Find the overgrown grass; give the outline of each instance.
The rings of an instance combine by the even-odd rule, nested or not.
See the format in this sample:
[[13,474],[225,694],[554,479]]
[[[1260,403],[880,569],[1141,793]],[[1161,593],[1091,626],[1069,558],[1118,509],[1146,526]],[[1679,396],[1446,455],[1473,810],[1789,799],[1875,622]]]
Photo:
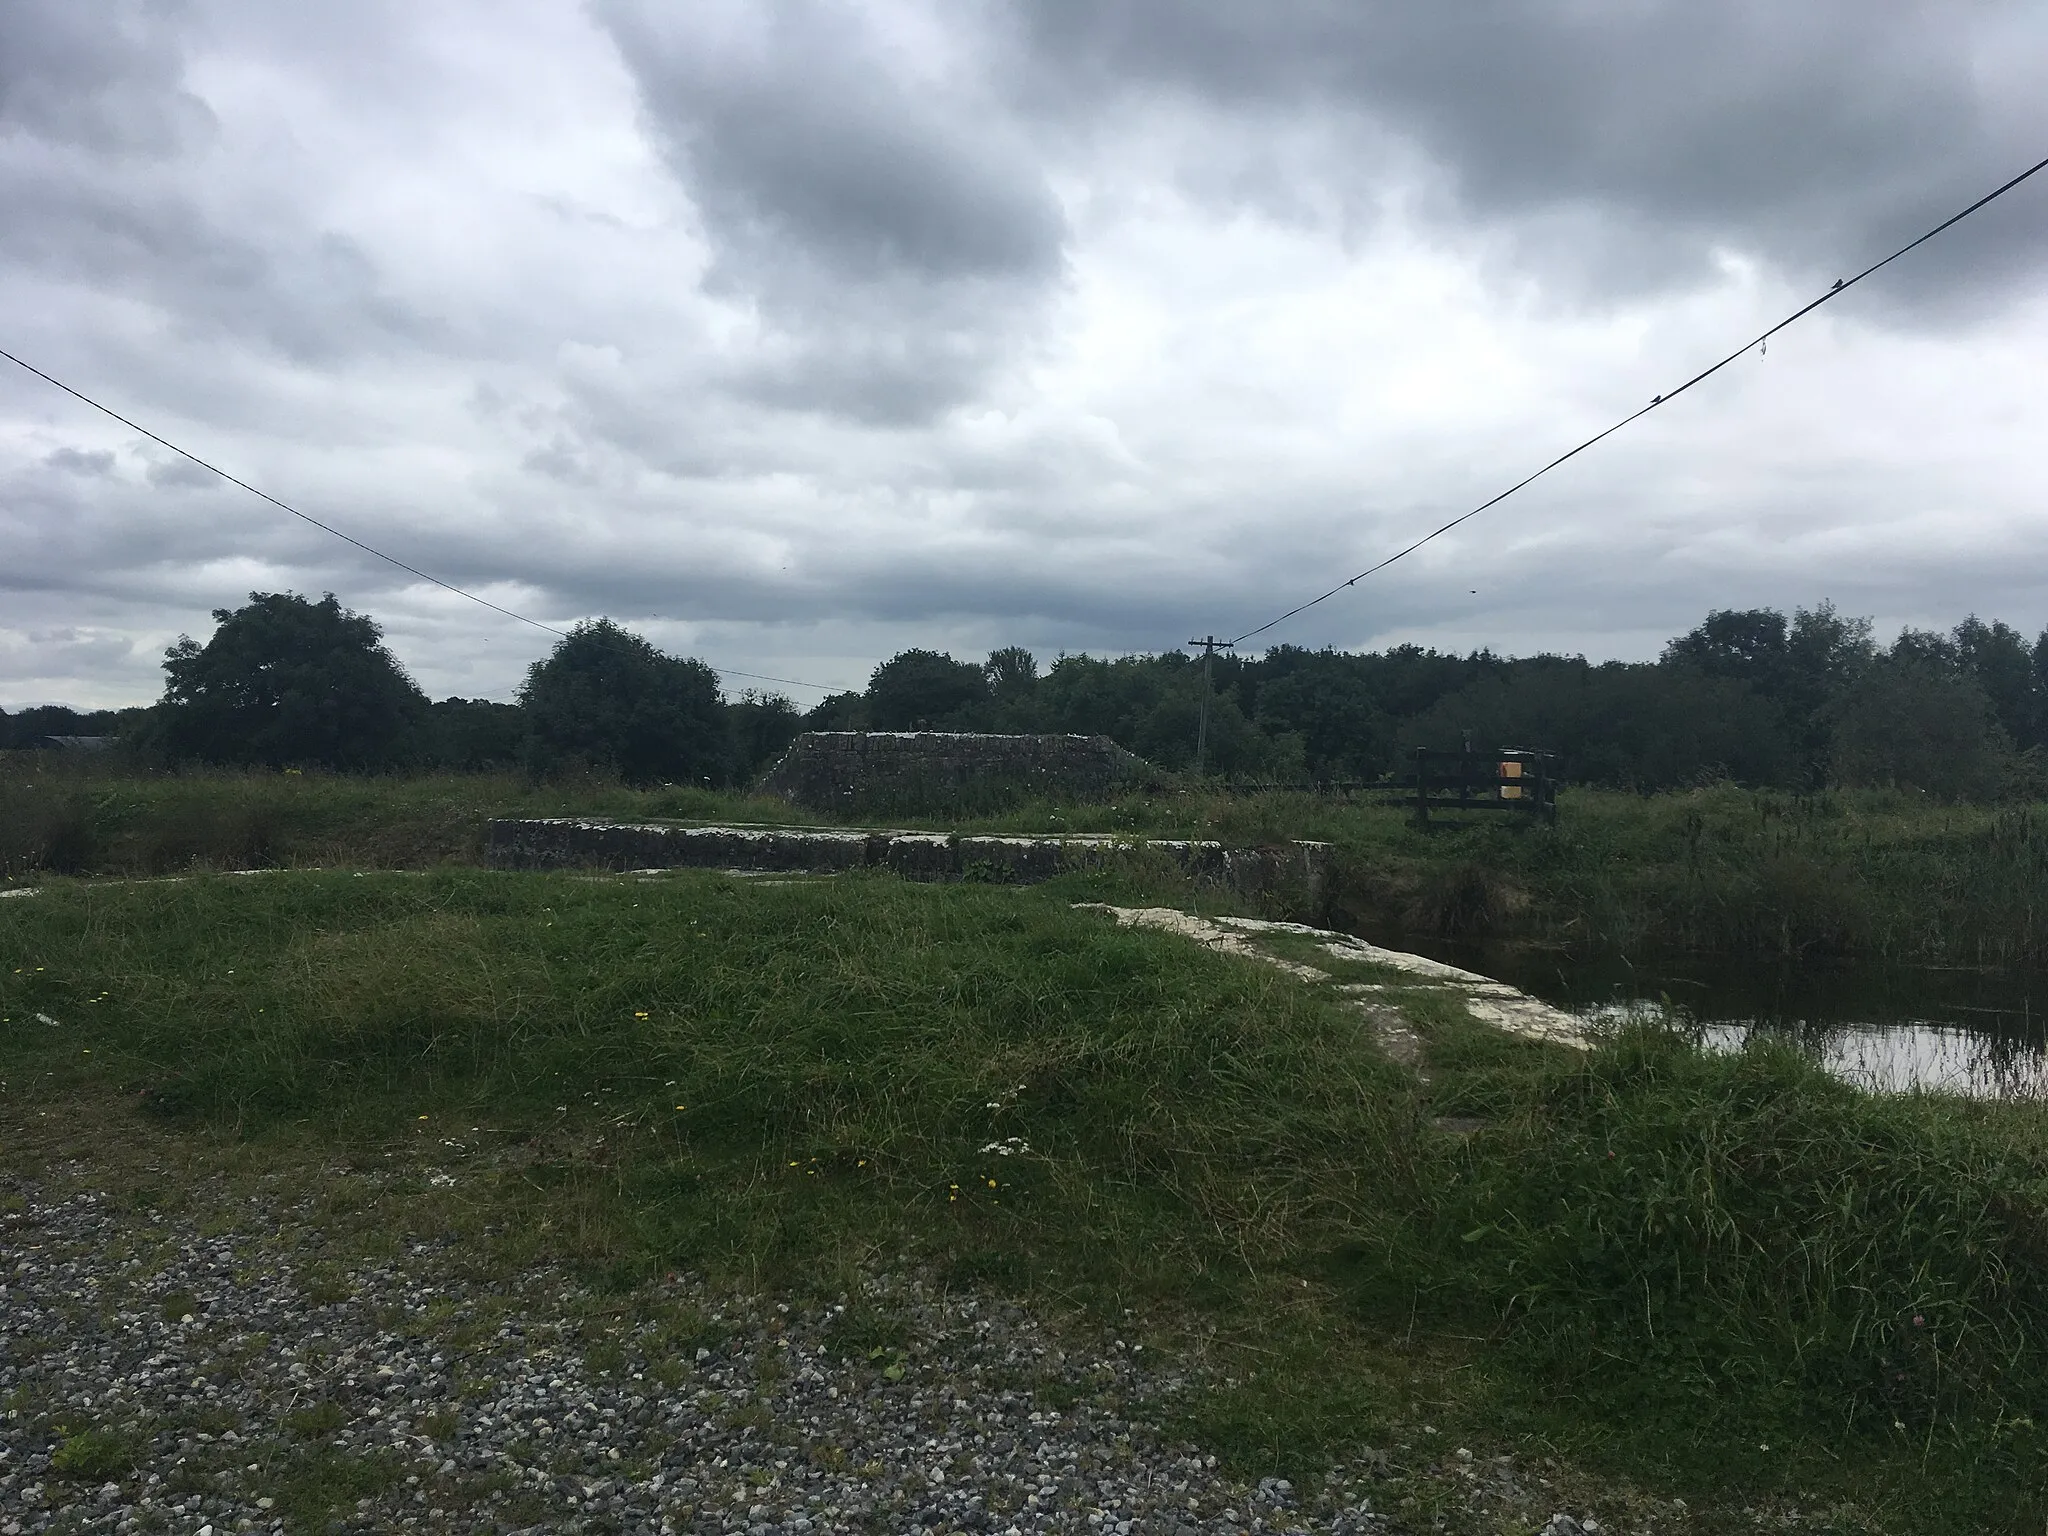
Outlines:
[[598,780],[535,784],[518,775],[357,776],[265,771],[143,774],[112,761],[45,753],[0,753],[0,879],[37,873],[145,875],[187,870],[342,865],[352,868],[420,868],[479,859],[490,818],[580,814],[611,817],[806,821],[805,815],[779,802],[684,787],[637,790]]
[[1324,919],[1350,931],[1482,943],[1519,940],[1635,954],[1701,953],[1785,957],[1836,956],[1895,963],[2048,964],[2048,806],[1948,806],[1889,790],[1796,796],[1722,786],[1649,796],[1590,790],[1565,791],[1555,827],[1497,815],[1417,829],[1400,806],[1352,804],[1300,795],[1142,798],[1096,807],[1029,807],[986,824],[1009,829],[1198,833],[1244,844],[1316,837],[1337,845],[1337,870]]
[[[1493,818],[1416,830],[1399,806],[1351,804],[1298,795],[1222,796],[1160,792],[1092,806],[1030,806],[970,821],[909,817],[904,824],[980,830],[1213,836],[1240,845],[1316,837],[1337,845],[1336,877],[1316,917],[1334,927],[1411,941],[1528,942],[1641,956],[1689,953],[1785,958],[1829,956],[1899,964],[2048,964],[2048,807],[1955,807],[1889,792],[1797,796],[1720,787],[1646,797],[1599,791],[1567,791],[1555,828]],[[112,763],[41,754],[0,754],[0,881],[47,873],[136,875],[200,868],[299,866],[418,868],[478,861],[490,817],[571,814],[679,820],[823,821],[779,802],[686,788],[637,791],[599,782],[534,785],[516,777],[356,778],[267,773],[141,776]]]
[[[1817,1432],[1843,1447],[1886,1438],[1923,1465],[1951,1458],[1999,1467],[2018,1489],[2041,1474],[2042,1439],[2033,1419],[2045,1366],[2039,1319],[2048,1316],[2048,1146],[2037,1109],[1920,1098],[1874,1099],[1827,1077],[1791,1049],[1760,1045],[1732,1058],[1703,1054],[1666,1032],[1634,1028],[1578,1063],[1465,1023],[1437,1031],[1431,1058],[1446,1075],[1437,1099],[1444,1109],[1496,1119],[1460,1149],[1439,1197],[1387,1251],[1397,1271],[1405,1257],[1429,1315],[1496,1330],[1532,1380],[1574,1394],[1609,1422],[1686,1422],[1692,1433],[1673,1453],[1711,1468],[1730,1455],[1765,1460]],[[1371,1309],[1398,1295],[1377,1255],[1347,1254],[1360,1304]]]
[[[512,1241],[572,1255],[622,1284],[664,1266],[829,1292],[857,1271],[911,1264],[948,1279],[1080,1307],[1210,1362],[1233,1385],[1183,1407],[1189,1428],[1263,1473],[1398,1440],[1425,1418],[1470,1446],[1542,1447],[1682,1493],[1707,1513],[1795,1496],[1848,1509],[1829,1530],[2040,1530],[2044,1460],[2033,1414],[2048,1395],[2048,1140],[2032,1107],[1864,1098],[1782,1051],[1713,1058],[1644,1032],[1583,1056],[1482,1031],[1439,998],[1411,1013],[1429,1045],[1428,1083],[1382,1058],[1332,991],[1068,906],[1083,889],[913,886],[884,877],[773,885],[705,874],[606,880],[446,870],[430,874],[293,873],[123,885],[58,880],[0,906],[0,1074],[8,1103],[58,1105],[117,1090],[173,1126],[229,1128],[278,1155],[459,1141],[499,1148]],[[1464,1137],[1433,1128],[1448,1113],[1486,1122]]]

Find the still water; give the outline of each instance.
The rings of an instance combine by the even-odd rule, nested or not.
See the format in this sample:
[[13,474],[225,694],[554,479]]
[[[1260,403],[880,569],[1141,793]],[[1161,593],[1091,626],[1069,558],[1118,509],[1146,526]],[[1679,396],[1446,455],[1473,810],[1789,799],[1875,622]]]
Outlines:
[[1932,1090],[1978,1096],[2048,1098],[2048,972],[1966,968],[1878,968],[1815,962],[1791,964],[1686,961],[1632,964],[1614,957],[1586,961],[1527,949],[1439,956],[1509,982],[1553,1004],[1601,1019],[1634,1010],[1660,1015],[1694,1029],[1709,1048],[1737,1048],[1754,1032],[1767,1032],[1797,1044],[1841,1078],[1876,1091]]

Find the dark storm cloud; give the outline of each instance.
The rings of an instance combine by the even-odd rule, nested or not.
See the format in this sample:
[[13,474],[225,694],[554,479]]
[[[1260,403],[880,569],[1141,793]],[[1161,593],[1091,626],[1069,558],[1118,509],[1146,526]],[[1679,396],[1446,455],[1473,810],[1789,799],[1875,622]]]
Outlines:
[[857,8],[799,1],[685,12],[623,0],[603,0],[595,7],[639,86],[648,124],[695,204],[714,255],[707,286],[754,303],[764,326],[762,355],[739,376],[741,390],[764,403],[897,424],[923,419],[968,396],[1003,361],[1061,275],[1065,224],[1033,147],[991,101],[971,68],[933,74],[884,47]]
[[[1839,273],[1887,251],[2048,152],[2048,98],[2024,69],[2001,83],[1996,55],[2006,46],[2039,51],[2045,26],[2037,9],[1957,0],[1739,0],[1703,5],[1690,0],[1495,0],[1444,6],[1393,0],[1288,0],[1253,6],[1229,0],[1039,0],[1016,11],[1039,65],[1032,75],[1040,111],[1088,110],[1091,99],[1166,90],[1227,111],[1278,119],[1302,114],[1412,141],[1446,179],[1456,219],[1478,225],[1506,222],[1522,257],[1614,291],[1693,280],[1711,247],[1726,244],[1790,266],[1803,279]],[[1890,276],[1888,286],[1927,296],[1999,283],[2033,267],[2048,217],[2039,198],[1958,233],[1941,257]],[[1365,154],[1363,194],[1387,168],[1384,154]],[[1293,175],[1344,179],[1334,162],[1295,167]]]

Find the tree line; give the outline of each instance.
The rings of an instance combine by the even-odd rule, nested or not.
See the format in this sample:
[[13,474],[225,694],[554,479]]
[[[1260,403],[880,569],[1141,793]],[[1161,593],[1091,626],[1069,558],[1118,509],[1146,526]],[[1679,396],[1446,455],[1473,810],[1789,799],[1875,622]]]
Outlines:
[[[1649,662],[1589,662],[1577,656],[1453,655],[1410,645],[1357,653],[1278,646],[1257,657],[1218,656],[1208,690],[1207,767],[1228,779],[1284,783],[1376,780],[1400,771],[1415,747],[1539,748],[1561,754],[1567,779],[1645,792],[1720,780],[1791,789],[1893,785],[1951,800],[2048,793],[2048,631],[2031,643],[2009,625],[1970,617],[1946,633],[1909,629],[1881,646],[1870,624],[1822,604],[1809,610],[1716,610]],[[976,662],[915,648],[881,663],[863,691],[834,694],[806,713],[782,696],[750,692],[728,700],[708,664],[672,655],[607,619],[580,625],[530,668],[514,703],[426,698],[385,646],[376,623],[335,601],[272,593],[214,615],[218,628],[204,645],[184,637],[165,654],[165,695],[154,708],[94,716],[47,709],[0,716],[0,747],[29,745],[48,735],[115,732],[138,751],[165,762],[373,771],[522,769],[537,776],[594,770],[634,783],[749,784],[803,730],[935,730],[1104,734],[1166,770],[1190,770],[1206,686],[1200,661],[1178,652],[1107,659],[1062,655],[1042,670],[1030,651],[1007,646]]]
[[[1528,748],[1559,753],[1569,780],[1648,792],[1722,780],[1767,787],[1898,786],[1953,800],[2048,793],[2048,631],[2030,643],[2011,626],[1970,617],[1947,633],[1910,629],[1880,646],[1869,620],[1843,616],[1826,603],[1786,615],[1773,609],[1719,610],[1666,645],[1656,662],[1590,662],[1579,656],[1500,657],[1487,649],[1461,656],[1410,645],[1357,653],[1278,646],[1257,657],[1217,657],[1208,720],[1208,766],[1226,777],[1280,783],[1374,781],[1402,771],[1416,747]],[[978,666],[926,651],[908,651],[881,665],[865,693],[833,696],[804,718],[815,728],[1045,730],[1103,733],[1167,769],[1191,768],[1205,682],[1200,660],[1178,652],[1124,658],[1060,657],[1041,677],[1029,652],[999,649]]]

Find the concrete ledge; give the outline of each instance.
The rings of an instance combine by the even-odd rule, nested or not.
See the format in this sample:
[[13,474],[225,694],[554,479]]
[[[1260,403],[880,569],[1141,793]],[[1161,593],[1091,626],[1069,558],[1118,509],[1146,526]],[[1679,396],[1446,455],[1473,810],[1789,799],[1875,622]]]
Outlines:
[[488,824],[485,857],[496,868],[536,870],[578,868],[616,869],[711,868],[757,871],[822,872],[881,867],[913,880],[982,879],[1003,883],[1035,883],[1065,872],[1161,859],[1196,879],[1312,905],[1320,894],[1329,859],[1329,844],[1303,841],[1261,848],[1229,849],[1217,841],[1171,839],[1145,840],[1103,835],[969,835],[884,829],[637,824],[577,818],[494,820]]

